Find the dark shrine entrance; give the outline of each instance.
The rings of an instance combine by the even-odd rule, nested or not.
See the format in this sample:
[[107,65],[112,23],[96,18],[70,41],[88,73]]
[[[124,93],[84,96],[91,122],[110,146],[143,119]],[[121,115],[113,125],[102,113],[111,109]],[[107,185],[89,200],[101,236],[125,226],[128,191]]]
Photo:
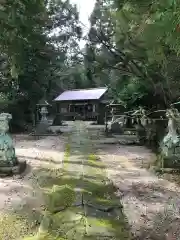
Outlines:
[[79,103],[75,103],[77,104],[70,104],[70,112],[75,113],[76,113],[82,117],[86,118],[87,115],[92,114],[93,110],[93,104],[89,104],[85,103],[86,104]]

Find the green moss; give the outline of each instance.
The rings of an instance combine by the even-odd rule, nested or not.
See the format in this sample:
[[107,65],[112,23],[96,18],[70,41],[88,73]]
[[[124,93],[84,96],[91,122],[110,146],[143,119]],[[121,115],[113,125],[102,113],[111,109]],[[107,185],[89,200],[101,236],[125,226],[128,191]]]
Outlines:
[[122,216],[122,220],[123,221],[110,218],[109,219],[99,218],[98,217],[96,218],[89,217],[87,221],[88,221],[88,226],[89,226],[87,230],[89,236],[94,236],[95,239],[99,239],[95,237],[96,236],[100,236],[102,237],[109,236],[109,239],[120,240],[126,240],[130,239],[130,236],[128,230],[127,232],[126,224],[124,221],[123,217]]
[[75,199],[75,193],[73,189],[67,185],[60,186],[54,185],[50,193],[47,194],[47,209],[51,212],[53,212],[60,207],[66,207],[71,206]]
[[58,168],[54,169],[50,168],[41,168],[43,167],[36,169],[33,172],[33,179],[37,180],[35,182],[36,186],[37,184],[41,189],[43,192],[43,188],[52,188],[53,185],[57,183],[62,175],[62,169]]
[[102,163],[102,162],[99,157],[94,154],[89,154],[88,157],[88,163],[92,164],[93,167],[100,167],[104,168],[103,164]]
[[42,234],[38,234],[35,236],[30,237],[26,237],[22,240],[66,240],[64,238],[56,237],[57,236],[52,236],[52,235],[48,233],[44,234],[46,233]]
[[64,169],[44,169],[42,170],[38,170],[37,174],[39,174],[38,179],[37,177],[38,185],[41,187],[42,191],[45,190],[51,190],[54,185],[58,185],[59,186],[64,185],[68,185],[73,188],[73,186],[74,188],[79,180],[76,175],[71,174],[71,177],[69,173],[69,172]]
[[44,235],[48,232],[53,238],[51,239],[60,239],[57,237],[59,237],[66,239],[81,239],[80,236],[83,236],[85,231],[85,222],[83,214],[83,209],[79,208],[71,207],[67,209],[67,210],[59,212],[55,214],[51,214],[47,212],[45,214],[43,219],[39,230],[39,234]]
[[5,213],[0,216],[0,239],[9,239],[13,240],[25,237],[26,236],[35,233],[36,229],[34,228],[33,227],[32,223],[30,223],[25,219],[24,218],[11,213],[7,214],[6,215]]
[[[88,229],[88,235],[83,239],[106,239],[102,236],[109,236],[109,239],[119,239],[123,240],[126,239],[130,239],[129,232],[127,228],[128,225],[123,214],[121,210],[121,205],[119,199],[116,198],[115,193],[117,190],[114,185],[110,183],[106,177],[105,167],[99,157],[94,154],[88,154],[88,160],[89,166],[87,163],[86,169],[86,173],[87,179],[93,179],[90,181],[84,181],[84,188],[86,189],[87,193],[84,194],[84,199],[93,206],[94,209],[89,209],[89,211],[93,213],[97,216],[93,218],[87,214],[87,221],[90,226]],[[107,214],[109,213],[95,212],[99,209],[104,209],[115,207],[114,210],[119,218],[117,220],[113,213]]]
[[103,182],[88,181],[84,183],[86,184],[85,185],[84,187],[87,192],[91,194],[90,195],[94,198],[107,199],[111,199],[112,194],[114,194],[114,190],[116,190],[116,188],[111,184],[106,184]]
[[65,150],[63,162],[63,169],[67,168],[68,162],[70,155],[70,145],[68,142],[65,146]]
[[105,208],[115,206],[120,206],[120,203],[118,199],[114,198],[113,200],[112,196],[110,199],[99,198],[95,198],[93,202],[94,203]]
[[65,149],[65,154],[64,155],[66,160],[68,160],[66,158],[69,158],[70,154],[70,144],[66,144]]
[[95,161],[99,161],[101,159],[99,157],[94,154],[89,154],[88,159],[89,160],[95,162]]

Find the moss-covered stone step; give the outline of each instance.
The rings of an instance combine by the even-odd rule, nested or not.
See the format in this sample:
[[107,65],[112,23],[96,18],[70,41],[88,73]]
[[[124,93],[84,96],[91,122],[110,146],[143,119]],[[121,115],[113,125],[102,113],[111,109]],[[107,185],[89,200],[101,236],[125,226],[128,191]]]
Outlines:
[[68,185],[64,185],[60,186],[54,185],[51,191],[47,192],[47,210],[51,212],[56,212],[60,211],[61,207],[63,209],[72,205],[75,200],[75,192],[73,188],[72,188]]

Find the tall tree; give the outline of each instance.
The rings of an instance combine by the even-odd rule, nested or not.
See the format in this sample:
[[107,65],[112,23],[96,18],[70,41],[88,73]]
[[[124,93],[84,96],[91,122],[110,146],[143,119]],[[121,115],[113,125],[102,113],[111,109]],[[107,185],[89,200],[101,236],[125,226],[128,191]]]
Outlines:
[[[93,64],[96,63],[96,69],[93,68],[94,75],[105,70],[108,75],[110,87],[115,90],[117,98],[124,98],[130,103],[130,98],[139,103],[141,98],[141,104],[154,104],[157,100],[163,104],[168,105],[177,98],[178,94],[176,90],[178,85],[177,77],[179,73],[178,64],[178,50],[179,28],[177,15],[179,11],[177,1],[171,1],[166,4],[165,1],[160,0],[155,2],[147,1],[144,3],[132,0],[127,1],[107,0],[101,0],[96,2],[95,8],[91,18],[91,28],[89,34],[89,40],[90,44],[93,48],[94,59]],[[101,61],[98,57],[97,52],[102,54]],[[104,78],[100,77],[102,83]]]
[[[6,69],[6,73],[0,69],[3,81],[6,82],[7,88],[3,87],[1,80],[1,96],[5,96],[10,100],[14,100],[13,109],[10,105],[9,109],[14,115],[23,117],[23,114],[17,113],[17,109],[23,113],[28,109],[33,112],[36,104],[42,96],[47,95],[51,100],[55,94],[61,90],[62,85],[61,76],[64,69],[68,69],[69,64],[73,61],[78,51],[78,42],[81,37],[81,29],[79,26],[77,9],[67,1],[56,0],[44,1],[35,0],[31,1],[23,0],[7,0],[0,3],[0,24],[2,31],[0,38],[0,46],[2,50],[2,56],[5,55]],[[17,106],[21,103],[21,108]]]

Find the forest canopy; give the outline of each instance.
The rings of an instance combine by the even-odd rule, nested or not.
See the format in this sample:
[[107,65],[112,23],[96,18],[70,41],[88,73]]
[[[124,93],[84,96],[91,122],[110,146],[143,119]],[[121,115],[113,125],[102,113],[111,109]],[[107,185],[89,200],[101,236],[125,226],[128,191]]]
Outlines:
[[[180,29],[179,17],[180,9],[180,0],[167,1],[163,0],[153,1],[148,0],[144,2],[136,0],[97,0],[90,18],[90,28],[87,36],[82,36],[84,25],[79,20],[79,15],[76,5],[71,4],[69,0],[35,0],[31,1],[23,0],[5,0],[0,2],[0,25],[2,30],[0,38],[1,53],[0,58],[0,73],[1,77],[0,88],[0,103],[1,111],[12,112],[14,124],[18,126],[24,125],[35,110],[36,105],[41,98],[45,97],[50,101],[58,94],[65,89],[108,86],[112,98],[123,103],[129,108],[135,107],[139,105],[150,108],[154,106],[163,108],[168,106],[179,98],[179,89],[180,61],[179,57]],[[82,39],[86,41],[85,47],[81,49],[79,44]]]

